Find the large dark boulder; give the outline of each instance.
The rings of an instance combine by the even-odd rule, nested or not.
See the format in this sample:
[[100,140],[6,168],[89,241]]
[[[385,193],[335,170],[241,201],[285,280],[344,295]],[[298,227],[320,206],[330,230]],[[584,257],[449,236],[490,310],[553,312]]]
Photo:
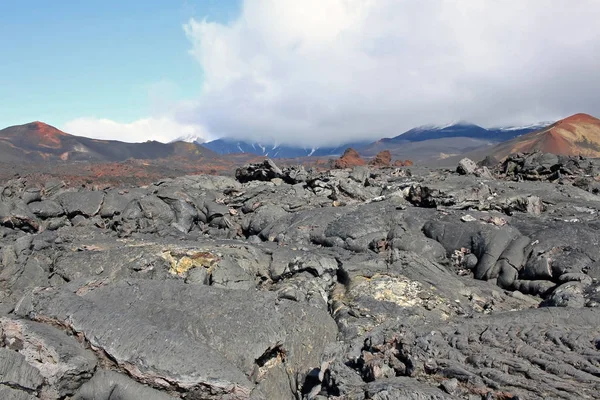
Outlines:
[[37,216],[41,218],[51,218],[63,216],[65,212],[63,208],[58,202],[50,200],[45,200],[41,201],[35,201],[28,204],[29,209]]
[[63,208],[70,217],[77,215],[82,215],[88,217],[98,214],[102,205],[104,198],[104,192],[98,191],[83,191],[81,192],[65,192],[57,196],[56,200],[61,204]]
[[275,178],[283,178],[283,171],[270,159],[265,159],[262,163],[252,164],[248,164],[243,167],[236,169],[235,176],[239,182],[244,183],[252,181],[269,181]]

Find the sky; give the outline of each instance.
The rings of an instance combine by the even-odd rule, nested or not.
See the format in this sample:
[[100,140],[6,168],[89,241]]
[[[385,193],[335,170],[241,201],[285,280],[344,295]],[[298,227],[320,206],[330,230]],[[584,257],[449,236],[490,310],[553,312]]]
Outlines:
[[556,120],[581,111],[600,118],[600,0],[300,0],[89,0],[83,1],[7,0],[0,2],[0,127],[40,120],[76,135],[136,142],[151,140],[167,141],[190,134],[208,140],[224,136],[269,143],[317,146],[394,136],[416,126],[466,120],[487,127],[520,125]]

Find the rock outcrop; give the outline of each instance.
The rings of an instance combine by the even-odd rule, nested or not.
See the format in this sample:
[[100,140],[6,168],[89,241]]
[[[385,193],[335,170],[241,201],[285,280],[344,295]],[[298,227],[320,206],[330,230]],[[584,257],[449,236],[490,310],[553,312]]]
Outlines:
[[375,157],[369,164],[374,167],[389,167],[391,163],[392,158],[391,154],[389,150],[386,150],[379,152]]
[[347,148],[341,157],[334,162],[334,168],[339,169],[352,168],[350,167],[361,166],[366,165],[366,163],[360,156],[357,151],[351,148]]

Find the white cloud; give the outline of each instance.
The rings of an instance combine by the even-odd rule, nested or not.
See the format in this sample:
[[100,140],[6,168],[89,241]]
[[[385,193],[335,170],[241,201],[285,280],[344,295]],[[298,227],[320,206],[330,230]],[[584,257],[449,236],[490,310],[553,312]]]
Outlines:
[[228,24],[191,20],[183,27],[192,45],[191,52],[202,68],[204,80],[199,99],[192,105],[179,110],[178,120],[205,126],[213,134],[291,143],[325,144],[366,137],[393,136],[417,125],[462,119],[489,126],[532,122],[557,118],[578,112],[600,113],[600,80],[597,75],[600,63],[600,0],[505,0],[501,1],[451,0],[245,0],[238,19]]
[[90,117],[91,118],[80,118],[67,122],[62,128],[64,131],[75,135],[108,140],[117,140],[127,142],[144,142],[150,140],[154,140],[165,143],[181,137],[197,137],[207,139],[208,135],[202,127],[196,124],[181,124],[170,118],[166,117],[157,117],[141,119],[128,123],[121,123],[110,120]]

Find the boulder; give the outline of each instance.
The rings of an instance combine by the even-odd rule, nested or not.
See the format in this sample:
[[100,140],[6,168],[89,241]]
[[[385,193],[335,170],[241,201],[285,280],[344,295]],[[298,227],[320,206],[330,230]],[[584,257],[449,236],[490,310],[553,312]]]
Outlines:
[[235,176],[239,182],[244,183],[252,181],[269,181],[275,178],[283,178],[283,172],[271,159],[266,159],[261,163],[251,164],[247,164],[243,167],[236,169]]
[[478,168],[476,163],[470,159],[466,158],[464,158],[459,161],[457,168],[457,172],[462,175],[464,175],[475,174],[475,173],[477,169]]
[[70,218],[76,215],[82,215],[86,217],[90,217],[98,214],[102,205],[104,198],[104,192],[98,191],[84,191],[80,192],[65,192],[57,196],[56,199],[62,206]]
[[464,175],[473,175],[487,179],[494,179],[491,173],[486,166],[479,167],[475,162],[468,158],[464,158],[460,160],[456,170],[459,174]]
[[58,202],[50,200],[45,200],[41,201],[35,201],[28,204],[29,209],[34,213],[37,217],[46,219],[47,218],[53,218],[62,216],[65,212],[61,205]]

